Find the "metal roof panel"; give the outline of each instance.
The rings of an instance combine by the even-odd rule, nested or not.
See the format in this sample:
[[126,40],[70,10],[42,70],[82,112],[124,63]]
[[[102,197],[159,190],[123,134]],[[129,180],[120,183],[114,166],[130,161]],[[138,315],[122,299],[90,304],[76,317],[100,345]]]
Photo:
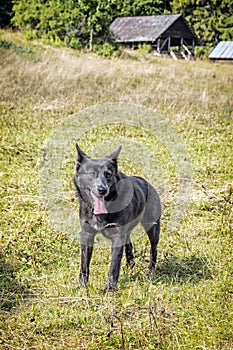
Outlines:
[[211,59],[233,59],[233,41],[222,41],[218,43],[218,44],[213,50],[210,54],[209,57]]

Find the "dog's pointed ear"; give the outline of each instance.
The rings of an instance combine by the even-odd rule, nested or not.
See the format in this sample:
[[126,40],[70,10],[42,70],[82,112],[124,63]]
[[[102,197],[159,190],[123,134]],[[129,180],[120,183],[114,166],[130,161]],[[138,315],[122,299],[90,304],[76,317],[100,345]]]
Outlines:
[[120,145],[116,150],[106,157],[106,158],[110,159],[114,161],[116,161],[119,155],[122,148],[122,145]]
[[88,158],[88,157],[81,149],[77,143],[76,142],[76,146],[78,158],[78,162],[80,163],[82,162],[84,158]]

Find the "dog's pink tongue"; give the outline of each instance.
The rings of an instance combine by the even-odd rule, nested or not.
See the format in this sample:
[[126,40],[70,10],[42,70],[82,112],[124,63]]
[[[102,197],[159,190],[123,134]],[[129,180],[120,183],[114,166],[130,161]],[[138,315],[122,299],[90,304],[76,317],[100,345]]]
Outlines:
[[92,192],[91,194],[94,201],[94,213],[95,215],[102,214],[106,214],[108,213],[106,208],[104,199],[103,197],[99,197],[97,196]]

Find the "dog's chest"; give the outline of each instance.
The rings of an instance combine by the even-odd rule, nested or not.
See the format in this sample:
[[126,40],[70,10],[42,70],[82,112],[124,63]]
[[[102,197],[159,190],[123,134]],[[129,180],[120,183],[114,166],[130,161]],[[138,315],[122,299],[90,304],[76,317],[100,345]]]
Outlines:
[[116,226],[115,225],[115,224],[110,222],[110,218],[108,214],[106,214],[94,215],[92,209],[84,205],[82,207],[81,205],[80,216],[81,222],[83,225],[87,225],[96,230],[96,231],[100,231],[108,227]]

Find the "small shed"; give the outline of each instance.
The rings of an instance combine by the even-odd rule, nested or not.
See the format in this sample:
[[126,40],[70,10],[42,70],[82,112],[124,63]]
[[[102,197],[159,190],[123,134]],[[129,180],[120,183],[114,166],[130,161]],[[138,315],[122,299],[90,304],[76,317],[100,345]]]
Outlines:
[[193,57],[195,45],[199,45],[199,41],[193,29],[192,28],[181,14],[173,14],[169,15],[144,16],[126,17],[117,17],[110,26],[110,30],[115,38],[115,41],[120,43],[127,47],[136,48],[143,43],[150,44],[155,52],[159,55],[172,55],[174,59],[179,55],[184,58]]
[[211,60],[228,61],[232,61],[233,64],[233,41],[220,41],[210,54],[209,57]]

